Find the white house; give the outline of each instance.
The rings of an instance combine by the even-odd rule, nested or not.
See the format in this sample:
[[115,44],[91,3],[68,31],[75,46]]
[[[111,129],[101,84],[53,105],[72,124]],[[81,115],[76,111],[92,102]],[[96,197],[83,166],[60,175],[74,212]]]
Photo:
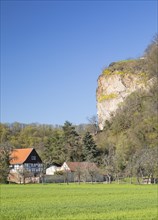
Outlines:
[[60,165],[54,163],[54,164],[47,168],[46,171],[46,175],[54,175],[56,171],[60,171],[61,168]]

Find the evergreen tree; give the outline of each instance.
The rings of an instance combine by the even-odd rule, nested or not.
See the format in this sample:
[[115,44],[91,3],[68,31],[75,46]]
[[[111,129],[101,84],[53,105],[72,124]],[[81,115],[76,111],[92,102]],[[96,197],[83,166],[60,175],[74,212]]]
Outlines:
[[86,132],[86,133],[83,139],[83,156],[85,161],[94,162],[98,161],[97,160],[98,152],[96,144],[91,134],[89,133],[91,132]]
[[53,133],[52,137],[51,137],[48,139],[46,144],[45,144],[42,156],[44,162],[46,166],[47,167],[53,164],[53,163],[62,164],[64,161],[64,157],[62,149],[62,132],[57,130],[56,129]]
[[81,144],[80,137],[76,131],[75,128],[70,122],[66,121],[64,124],[63,129],[64,134],[63,135],[63,148],[65,155],[65,160],[68,161],[80,161],[81,159]]

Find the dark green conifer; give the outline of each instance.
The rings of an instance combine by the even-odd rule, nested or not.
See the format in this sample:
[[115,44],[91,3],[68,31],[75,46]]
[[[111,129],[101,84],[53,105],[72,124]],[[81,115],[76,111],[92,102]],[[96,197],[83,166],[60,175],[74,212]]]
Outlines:
[[83,139],[83,156],[85,161],[94,162],[96,162],[98,154],[97,146],[91,134],[89,133],[91,132],[86,132],[86,133]]

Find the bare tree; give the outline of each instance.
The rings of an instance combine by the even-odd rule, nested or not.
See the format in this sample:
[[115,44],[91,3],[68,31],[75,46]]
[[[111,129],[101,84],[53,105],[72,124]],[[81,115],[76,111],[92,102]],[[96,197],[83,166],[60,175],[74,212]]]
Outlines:
[[107,152],[103,157],[103,164],[106,175],[108,179],[108,183],[111,183],[113,174],[114,174],[115,170],[115,153],[113,147],[109,148],[108,154]]
[[20,184],[23,184],[21,183],[25,184],[26,182],[26,178],[29,178],[29,182],[33,182],[32,181],[31,177],[33,177],[33,174],[29,171],[23,167],[21,169],[17,170],[18,175]]
[[157,148],[151,149],[153,148],[144,148],[146,149],[141,149],[141,150],[136,152],[133,157],[133,162],[134,174],[135,174],[137,178],[137,182],[140,184],[141,183],[140,178],[143,179],[141,178],[147,177],[149,181],[150,178],[157,178],[158,174],[157,173],[158,169],[157,156]]
[[88,131],[93,134],[94,134],[94,135],[98,133],[99,129],[98,123],[98,119],[96,115],[91,116],[90,118],[88,118],[87,117],[89,124],[90,122]]
[[77,166],[75,170],[75,173],[74,173],[77,178],[78,182],[79,185],[81,181],[81,177],[83,172],[82,173],[82,168],[79,166]]
[[91,183],[93,184],[94,180],[95,180],[97,175],[99,172],[99,170],[95,164],[90,164],[92,163],[88,164],[89,165],[85,168],[88,170],[88,173],[91,179]]

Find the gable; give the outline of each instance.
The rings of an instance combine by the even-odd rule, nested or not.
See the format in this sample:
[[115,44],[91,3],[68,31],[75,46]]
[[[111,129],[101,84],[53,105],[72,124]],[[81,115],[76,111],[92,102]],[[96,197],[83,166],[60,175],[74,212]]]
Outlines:
[[41,159],[35,150],[36,149],[33,149],[27,158],[24,162],[25,163],[42,163],[42,160]]
[[[35,150],[36,149],[30,148],[25,148],[23,149],[14,149],[11,154],[11,159],[10,163],[11,165],[18,164],[22,164],[27,161],[27,163],[37,163],[37,161],[40,163],[42,163],[42,161],[39,156]],[[34,158],[32,157],[33,155],[34,157]]]
[[61,170],[70,170],[70,169],[66,162],[63,162],[65,163],[61,166]]

